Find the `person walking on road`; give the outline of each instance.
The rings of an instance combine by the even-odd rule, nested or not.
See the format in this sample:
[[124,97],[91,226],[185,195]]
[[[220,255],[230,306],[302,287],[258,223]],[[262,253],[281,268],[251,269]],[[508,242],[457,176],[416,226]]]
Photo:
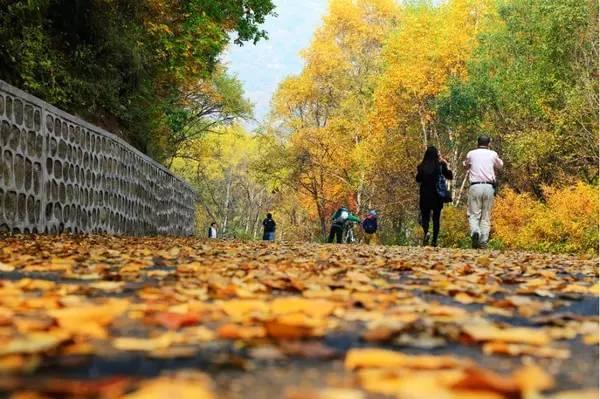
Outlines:
[[211,239],[216,239],[217,237],[217,224],[216,222],[212,222],[208,230],[208,238]]
[[337,243],[342,243],[343,235],[347,222],[360,223],[360,219],[356,216],[349,212],[346,207],[340,207],[335,213],[332,217],[332,224],[330,232],[328,239],[328,243],[332,243],[335,237]]
[[364,240],[367,245],[376,245],[378,240],[377,241],[378,220],[376,211],[372,210],[368,212],[367,217],[363,220],[362,224],[362,228],[364,232]]
[[468,168],[470,186],[468,194],[468,216],[470,232],[471,236],[472,248],[487,248],[491,226],[491,216],[496,188],[496,171],[503,167],[503,162],[499,157],[497,153],[489,148],[491,141],[490,137],[483,135],[478,138],[478,148],[469,152],[464,162],[464,166]]
[[430,242],[429,227],[430,219],[433,223],[433,234],[430,244],[436,248],[440,229],[440,221],[442,209],[445,202],[450,202],[451,198],[444,179],[453,179],[453,172],[449,170],[447,162],[441,156],[437,148],[433,146],[429,146],[426,150],[422,161],[417,168],[416,182],[420,183],[419,198],[421,225],[423,229],[423,246],[427,246]]
[[263,236],[263,240],[268,241],[275,241],[276,222],[274,221],[271,213],[267,213],[267,215],[262,224],[263,224],[264,230]]

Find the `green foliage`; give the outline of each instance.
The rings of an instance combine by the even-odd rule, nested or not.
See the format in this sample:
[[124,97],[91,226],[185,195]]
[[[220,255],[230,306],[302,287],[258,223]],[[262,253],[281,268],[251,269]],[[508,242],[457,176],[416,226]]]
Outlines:
[[488,131],[495,139],[495,145],[510,166],[505,178],[514,187],[541,195],[541,187],[546,184],[560,184],[566,174],[591,182],[597,180],[598,146],[598,95],[592,87],[597,87],[597,74],[592,72],[598,68],[597,23],[597,10],[592,1],[568,0],[511,0],[498,2],[498,14],[486,24],[490,27],[479,35],[479,43],[468,63],[468,80],[452,82],[449,92],[437,99],[437,115],[442,127],[471,132]]
[[243,89],[241,83],[238,79],[227,74],[223,67],[217,67],[211,77],[189,85],[182,89],[180,95],[172,97],[165,110],[170,128],[165,139],[168,143],[159,157],[170,160],[180,154],[181,150],[187,142],[200,138],[202,135],[216,131],[223,126],[230,125],[237,120],[250,118],[253,112],[252,105],[243,96]]
[[[120,134],[141,150],[159,159],[166,159],[173,153],[171,136],[174,128],[181,130],[185,112],[195,112],[181,105],[182,100],[198,81],[213,81],[226,101],[223,112],[232,112],[236,118],[240,114],[230,110],[243,102],[240,84],[220,70],[213,79],[220,55],[229,41],[230,35],[237,35],[236,43],[254,42],[267,36],[260,26],[275,7],[270,0],[177,0],[173,1],[161,0],[4,0],[0,14],[0,78],[38,96],[47,101]],[[245,117],[249,113],[247,104],[243,104]]]

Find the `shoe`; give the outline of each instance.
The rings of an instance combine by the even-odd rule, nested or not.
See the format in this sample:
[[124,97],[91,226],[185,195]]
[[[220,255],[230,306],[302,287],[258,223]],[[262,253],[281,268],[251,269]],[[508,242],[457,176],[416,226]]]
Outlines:
[[488,247],[488,243],[486,242],[482,242],[479,244],[479,248],[482,249],[487,249]]
[[429,244],[429,240],[430,236],[429,233],[426,233],[423,239],[423,241],[422,245],[424,246],[428,246]]
[[477,249],[480,247],[479,238],[480,236],[478,232],[474,232],[471,236],[471,241],[472,247],[473,249]]

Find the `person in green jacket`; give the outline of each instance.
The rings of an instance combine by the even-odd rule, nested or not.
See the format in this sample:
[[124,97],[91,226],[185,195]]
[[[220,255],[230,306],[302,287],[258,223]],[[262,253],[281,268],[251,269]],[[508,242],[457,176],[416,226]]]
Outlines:
[[360,223],[360,218],[348,211],[347,207],[340,207],[335,213],[332,217],[332,224],[328,240],[328,243],[332,243],[335,236],[337,243],[342,243],[343,232],[345,227],[348,222]]

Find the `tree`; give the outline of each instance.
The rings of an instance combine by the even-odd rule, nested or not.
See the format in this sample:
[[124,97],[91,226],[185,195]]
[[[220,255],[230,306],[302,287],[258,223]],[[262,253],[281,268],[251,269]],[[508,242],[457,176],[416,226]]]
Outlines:
[[180,96],[176,97],[177,101],[167,112],[171,129],[166,147],[168,151],[165,156],[170,162],[178,155],[183,145],[188,142],[208,133],[215,133],[224,126],[230,125],[239,120],[248,119],[252,116],[252,105],[245,99],[241,82],[236,78],[228,75],[223,68],[219,68],[209,79],[192,83],[183,88]]
[[[448,159],[453,170],[458,171],[466,150],[466,132],[455,129],[444,120],[438,119],[435,104],[441,96],[457,101],[457,97],[447,97],[450,83],[464,81],[467,77],[467,62],[477,44],[477,35],[485,27],[488,16],[493,10],[489,1],[455,0],[435,6],[427,2],[417,2],[406,7],[401,24],[389,37],[382,55],[385,60],[386,69],[379,80],[375,96],[374,124],[383,135],[413,136],[407,143],[415,143],[415,139],[420,137],[421,145],[413,148],[410,163],[416,165],[426,145],[436,145]],[[457,191],[451,181],[451,191]],[[464,174],[459,174],[457,181],[461,180]],[[453,114],[454,110],[445,109]]]
[[259,143],[257,139],[246,132],[240,126],[222,127],[199,138],[191,139],[173,160],[173,170],[187,179],[197,191],[199,200],[198,225],[204,227],[215,221],[220,225],[221,233],[229,237],[244,238],[256,238],[259,231],[261,216],[267,212],[271,203],[271,196],[265,185],[261,184],[254,174],[252,166],[259,156]]
[[[498,149],[503,152],[509,163],[506,180],[519,190],[534,191],[541,199],[543,185],[560,183],[571,178],[582,178],[590,182],[597,179],[598,147],[598,97],[597,93],[598,77],[597,8],[593,1],[515,0],[501,4],[498,11],[499,19],[480,39],[478,47],[469,63],[469,81],[464,85],[454,87],[457,91],[473,94],[477,101],[477,110],[480,126],[496,138]],[[456,123],[465,126],[473,120],[464,119]]]
[[174,150],[168,147],[172,134],[170,120],[175,107],[179,108],[197,84],[209,86],[225,76],[217,66],[219,56],[228,44],[232,35],[237,44],[259,40],[267,36],[260,27],[267,15],[272,14],[274,7],[271,0],[145,0],[139,1],[117,0],[5,0],[0,18],[0,78],[28,91],[57,106],[79,115],[120,135],[141,150],[161,160],[169,157]]
[[356,211],[363,210],[369,158],[368,145],[370,130],[368,120],[376,78],[382,68],[380,53],[388,33],[398,22],[399,9],[396,3],[390,0],[365,1],[335,0],[330,3],[329,13],[324,19],[323,26],[318,29],[309,48],[302,53],[306,63],[300,76],[291,77],[283,82],[274,98],[274,119],[278,127],[288,134],[290,147],[287,152],[291,172],[289,176],[309,202],[319,223],[321,233],[325,235],[330,214],[344,202]]

